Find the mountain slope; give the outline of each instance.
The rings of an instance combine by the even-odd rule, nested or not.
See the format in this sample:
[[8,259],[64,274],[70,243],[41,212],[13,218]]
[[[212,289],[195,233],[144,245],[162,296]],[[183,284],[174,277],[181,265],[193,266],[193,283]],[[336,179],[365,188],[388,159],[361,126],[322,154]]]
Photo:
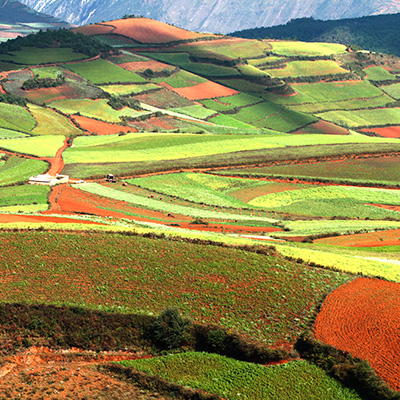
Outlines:
[[300,40],[305,41],[334,43],[342,43],[356,45],[369,50],[400,55],[400,44],[398,40],[398,27],[400,23],[400,14],[394,14],[364,17],[360,18],[350,19],[323,21],[310,18],[305,18],[293,20],[284,25],[243,30],[231,34],[234,36],[254,39],[267,37],[277,39],[291,38],[295,37]]
[[386,13],[400,12],[400,5],[398,0],[379,0],[375,1],[367,0],[282,0],[230,1],[226,0],[180,1],[179,3],[175,0],[148,0],[127,2],[123,0],[72,0],[67,3],[61,0],[23,0],[23,2],[38,11],[48,13],[74,24],[83,24],[118,18],[126,14],[138,14],[174,24],[186,29],[226,33],[235,30],[259,26],[270,26],[285,23],[291,19],[309,16],[324,19],[336,19]]

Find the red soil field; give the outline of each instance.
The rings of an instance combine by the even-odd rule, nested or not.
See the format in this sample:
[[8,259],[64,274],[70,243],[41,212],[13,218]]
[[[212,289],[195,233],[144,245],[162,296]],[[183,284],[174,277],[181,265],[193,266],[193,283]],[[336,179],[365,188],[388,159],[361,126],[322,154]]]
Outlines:
[[108,123],[90,118],[81,116],[74,115],[70,118],[79,125],[83,129],[91,133],[94,133],[98,135],[104,135],[117,134],[121,132],[127,133],[132,132],[138,132],[135,128]]
[[167,43],[173,41],[191,39],[206,36],[203,34],[189,31],[166,24],[161,22],[146,18],[133,18],[129,19],[125,19],[110,21],[105,25],[111,25],[115,27],[112,33],[123,35],[142,43]]
[[224,97],[233,95],[239,93],[238,91],[229,88],[214,82],[210,81],[193,86],[181,88],[169,88],[176,92],[180,95],[189,99],[190,100],[195,100],[208,99],[216,97]]
[[346,129],[342,127],[336,125],[332,123],[320,120],[321,121],[319,121],[300,130],[294,133],[297,134],[314,134],[312,133],[318,134],[341,135],[349,135],[349,131]]
[[130,121],[128,125],[133,126],[138,129],[142,129],[152,131],[155,126],[163,130],[171,130],[180,128],[180,126],[176,119],[172,117],[168,116],[163,116],[161,117],[152,117],[144,121]]
[[60,87],[45,88],[41,88],[25,91],[25,96],[27,99],[39,102],[44,102],[48,103],[59,100],[72,99],[80,98],[82,97],[73,92],[72,88],[68,86],[58,86]]
[[400,390],[400,349],[399,345],[400,339],[400,284],[371,278],[359,278],[338,288],[327,297],[317,318],[314,328],[315,335],[318,340],[350,353],[354,356],[368,361],[377,373],[381,377],[395,390]]
[[388,138],[400,138],[400,126],[390,126],[388,127],[380,128],[362,129],[361,132],[374,132],[380,136]]
[[118,64],[118,66],[124,69],[129,71],[142,72],[146,70],[147,69],[151,69],[156,72],[159,72],[164,70],[165,69],[173,70],[176,68],[171,66],[154,60],[149,60],[151,61],[130,62],[126,63]]
[[331,237],[314,240],[314,244],[315,243],[325,244],[338,246],[359,247],[372,247],[393,246],[400,245],[400,228],[395,230],[391,230],[374,232],[359,234],[338,236],[336,237]]
[[115,28],[114,26],[110,26],[105,24],[97,24],[93,25],[87,25],[85,26],[72,29],[72,31],[81,33],[89,36],[94,35],[99,35],[111,33]]
[[96,225],[105,225],[100,223],[91,221],[80,220],[76,219],[59,217],[52,217],[36,215],[30,215],[8,214],[0,214],[0,223],[9,223],[24,222],[37,223],[35,222],[44,223],[74,223]]

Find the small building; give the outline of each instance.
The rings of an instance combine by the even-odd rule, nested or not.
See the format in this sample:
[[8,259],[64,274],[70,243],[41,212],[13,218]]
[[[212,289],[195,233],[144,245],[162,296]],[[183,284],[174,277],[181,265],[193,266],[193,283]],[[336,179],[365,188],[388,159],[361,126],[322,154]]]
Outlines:
[[57,174],[56,176],[52,176],[47,173],[46,174],[34,176],[29,178],[29,183],[32,184],[43,185],[52,186],[63,183],[68,183],[69,181],[69,176],[67,175],[61,175]]

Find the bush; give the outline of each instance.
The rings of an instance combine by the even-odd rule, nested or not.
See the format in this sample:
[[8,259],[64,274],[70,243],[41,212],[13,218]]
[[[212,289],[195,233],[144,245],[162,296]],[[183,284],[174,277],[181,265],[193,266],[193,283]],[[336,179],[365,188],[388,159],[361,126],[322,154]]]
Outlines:
[[192,323],[188,320],[183,318],[178,309],[166,309],[149,325],[149,335],[152,342],[156,347],[162,350],[168,350],[175,349],[182,346],[188,341],[189,335],[189,329]]

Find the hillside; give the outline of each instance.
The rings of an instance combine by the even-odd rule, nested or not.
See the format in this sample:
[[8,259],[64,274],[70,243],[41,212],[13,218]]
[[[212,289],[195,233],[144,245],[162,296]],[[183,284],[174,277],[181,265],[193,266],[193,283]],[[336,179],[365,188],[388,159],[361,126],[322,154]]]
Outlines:
[[37,12],[16,0],[0,0],[0,41],[5,41],[9,39],[39,31],[41,29],[49,29],[70,28],[72,25],[52,16]]
[[339,43],[351,45],[355,45],[361,48],[382,53],[391,53],[400,56],[400,47],[398,39],[398,28],[400,21],[400,14],[393,14],[389,15],[384,15],[364,17],[360,18],[323,21],[310,18],[294,19],[286,24],[272,27],[253,28],[235,32],[230,35],[234,36],[255,39],[262,39],[267,38],[279,39],[296,38],[302,41],[316,42]]
[[0,47],[0,270],[2,278],[0,296],[0,377],[0,398],[26,398],[155,399],[232,400],[240,396],[261,400],[378,400],[396,400],[400,389],[400,359],[398,317],[400,286],[400,57],[352,49],[342,44],[269,39],[255,40],[190,31],[147,18],[122,18],[67,30],[48,30],[1,43]]
[[282,24],[292,19],[311,16],[320,19],[332,19],[351,18],[369,15],[387,13],[395,13],[400,11],[398,2],[394,0],[382,0],[378,1],[364,0],[360,1],[356,0],[341,1],[337,0],[286,0],[282,1],[276,0],[245,1],[239,0],[232,1],[224,0],[198,2],[169,0],[153,0],[135,1],[113,0],[109,1],[101,0],[71,0],[67,5],[61,0],[23,0],[23,2],[38,11],[50,14],[74,24],[85,24],[120,18],[124,15],[129,14],[140,15],[176,25],[186,29],[205,32],[221,32],[225,33],[241,29]]

